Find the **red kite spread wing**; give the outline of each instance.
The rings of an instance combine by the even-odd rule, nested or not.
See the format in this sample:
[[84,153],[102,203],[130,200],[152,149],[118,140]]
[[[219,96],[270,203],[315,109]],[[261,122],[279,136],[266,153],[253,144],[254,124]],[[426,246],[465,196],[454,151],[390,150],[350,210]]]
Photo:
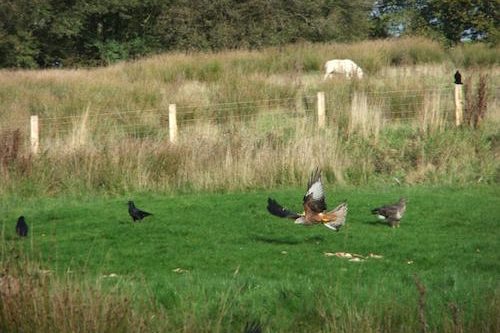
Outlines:
[[325,197],[323,187],[321,180],[321,171],[317,167],[311,175],[308,182],[308,187],[303,199],[304,210],[305,212],[310,211],[316,213],[321,213],[327,209],[325,201]]
[[283,207],[274,200],[270,198],[268,198],[268,204],[267,208],[270,213],[276,216],[286,218],[296,219],[302,216],[298,214]]
[[321,171],[317,167],[309,178],[307,190],[303,198],[304,214],[299,214],[283,207],[274,200],[275,199],[268,198],[268,203],[267,210],[273,215],[284,218],[294,219],[296,224],[311,225],[318,224],[322,224],[331,229],[338,231],[345,222],[347,213],[347,204],[345,201],[331,211],[327,211],[323,186],[321,179]]

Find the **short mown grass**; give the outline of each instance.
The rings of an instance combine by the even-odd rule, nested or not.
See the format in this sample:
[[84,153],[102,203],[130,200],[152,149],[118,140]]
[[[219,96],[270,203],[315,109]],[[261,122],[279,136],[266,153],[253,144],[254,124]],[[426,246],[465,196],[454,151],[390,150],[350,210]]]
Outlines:
[[[240,193],[203,193],[168,196],[148,192],[116,197],[64,197],[29,199],[11,197],[3,202],[2,229],[2,276],[14,275],[25,281],[34,275],[28,269],[7,269],[23,258],[48,274],[57,287],[88,280],[86,286],[66,288],[71,295],[77,291],[89,297],[72,297],[74,310],[65,326],[52,325],[54,331],[91,331],[93,327],[124,331],[237,332],[254,322],[265,332],[416,332],[424,329],[428,332],[494,332],[500,330],[499,242],[500,192],[496,186],[441,187],[423,186],[406,187],[395,184],[382,187],[336,187],[327,183],[327,200],[331,206],[344,199],[349,201],[348,225],[337,233],[320,226],[307,228],[271,216],[265,209],[267,197],[272,196],[290,208],[300,210],[303,189],[278,189]],[[370,208],[397,200],[401,195],[409,199],[407,214],[398,229],[392,229],[376,220],[370,213]],[[75,314],[94,309],[88,305],[99,296],[111,313],[128,310],[127,322],[116,320],[116,326],[85,326],[85,316]],[[155,214],[142,222],[132,224],[125,201],[134,199],[137,206]],[[14,233],[15,219],[22,213],[31,227],[28,239],[20,240]],[[35,302],[48,313],[57,311],[56,302],[39,300],[15,303],[21,308]],[[6,294],[2,293],[1,330],[11,331],[18,327],[6,320]],[[346,252],[362,255],[366,260],[357,263],[324,254]],[[57,288],[48,288],[47,295],[57,295]],[[423,294],[418,292],[418,282],[426,289]],[[370,253],[383,256],[379,259],[368,257]],[[32,288],[43,286],[34,282]]]

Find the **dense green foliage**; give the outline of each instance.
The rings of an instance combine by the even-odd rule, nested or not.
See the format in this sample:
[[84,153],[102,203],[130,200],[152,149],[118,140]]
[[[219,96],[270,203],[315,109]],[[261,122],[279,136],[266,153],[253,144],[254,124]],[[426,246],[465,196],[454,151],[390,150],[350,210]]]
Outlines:
[[449,44],[459,43],[462,39],[469,40],[486,40],[493,44],[498,43],[499,29],[498,13],[500,2],[496,0],[378,0],[374,6],[376,23],[375,28],[382,35],[391,31],[396,34],[428,36],[441,40]]
[[290,43],[301,40],[318,41],[338,40],[342,41],[366,38],[368,30],[368,18],[371,8],[369,0],[343,1],[316,0],[312,1],[264,1],[260,0],[244,1],[225,0],[189,1],[130,0],[126,1],[65,1],[43,0],[34,1],[18,0],[8,0],[0,2],[0,67],[27,67],[50,66],[55,59],[63,60],[68,65],[83,63],[99,64],[132,58],[148,53],[169,50],[217,50],[231,48],[253,48]]
[[465,29],[472,39],[480,38],[495,43],[498,36],[497,1],[482,1],[462,0],[459,5],[454,1],[420,1],[320,0],[307,1],[257,0],[240,1],[234,0],[172,1],[150,0],[141,1],[135,0],[118,1],[76,0],[5,0],[0,2],[0,67],[20,67],[29,68],[59,66],[62,62],[65,66],[96,65],[134,58],[147,54],[173,50],[216,50],[240,48],[254,49],[266,46],[277,46],[301,41],[320,42],[349,42],[371,38],[387,37],[402,32],[407,35],[424,35],[455,43],[459,41]]
[[[326,182],[327,201],[331,207],[344,198],[350,203],[347,224],[338,234],[322,226],[308,227],[294,225],[292,221],[271,216],[265,209],[267,197],[272,196],[292,209],[300,210],[303,188],[237,193],[164,196],[152,193],[131,193],[120,197],[40,198],[26,200],[19,196],[3,201],[4,213],[0,219],[3,231],[2,262],[14,261],[16,250],[39,262],[39,269],[51,272],[104,285],[96,290],[82,289],[81,293],[70,288],[52,287],[55,293],[65,289],[73,302],[90,292],[105,310],[115,298],[99,296],[96,292],[107,293],[105,286],[112,286],[130,299],[150,298],[163,312],[154,307],[141,313],[141,317],[161,321],[155,331],[210,332],[241,332],[246,322],[257,321],[266,332],[419,332],[422,328],[418,313],[424,314],[428,332],[496,332],[499,328],[499,239],[500,194],[497,186],[431,187],[388,185],[384,187],[338,187]],[[38,313],[45,311],[48,316],[31,316],[22,321],[26,326],[49,322],[56,311],[64,311],[74,331],[84,331],[79,314],[92,310],[86,300],[68,304],[62,309],[54,308],[50,297],[35,304]],[[397,200],[400,195],[408,198],[408,209],[400,228],[391,229],[370,214],[370,208]],[[155,214],[134,225],[127,213],[126,201],[133,198],[139,207]],[[29,239],[20,241],[14,234],[15,218],[24,213],[31,228]],[[324,254],[346,252],[362,255],[365,259],[359,263]],[[415,277],[425,286],[425,304],[420,306]],[[129,323],[124,331],[141,331],[137,321]],[[63,323],[54,322],[51,332],[64,332]],[[33,299],[19,300],[16,306],[31,306]],[[121,318],[123,312],[117,312],[107,320]],[[0,328],[10,331],[6,326],[10,322],[2,321]],[[383,258],[369,257],[370,252]]]

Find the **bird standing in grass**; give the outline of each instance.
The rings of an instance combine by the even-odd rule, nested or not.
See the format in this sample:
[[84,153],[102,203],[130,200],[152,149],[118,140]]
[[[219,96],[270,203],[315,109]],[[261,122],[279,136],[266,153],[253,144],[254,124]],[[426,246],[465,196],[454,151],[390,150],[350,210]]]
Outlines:
[[16,234],[22,237],[26,237],[28,234],[28,226],[25,220],[24,216],[20,216],[17,221],[16,226]]
[[333,230],[338,231],[345,224],[347,212],[348,211],[347,202],[343,202],[334,209],[330,211],[327,211],[323,186],[321,179],[321,172],[319,168],[316,168],[314,172],[312,173],[308,182],[308,188],[303,198],[304,213],[300,214],[289,210],[283,207],[272,198],[268,198],[268,203],[267,210],[273,215],[284,218],[294,219],[296,224],[310,225],[321,224]]
[[400,221],[404,214],[406,209],[406,201],[404,198],[400,198],[399,202],[394,204],[386,205],[373,209],[372,210],[372,214],[376,214],[381,220],[386,220],[391,227],[399,227]]
[[134,222],[138,220],[142,220],[145,217],[152,215],[152,214],[145,211],[141,210],[136,207],[135,206],[133,201],[128,201],[128,211],[130,216],[132,217],[133,221]]

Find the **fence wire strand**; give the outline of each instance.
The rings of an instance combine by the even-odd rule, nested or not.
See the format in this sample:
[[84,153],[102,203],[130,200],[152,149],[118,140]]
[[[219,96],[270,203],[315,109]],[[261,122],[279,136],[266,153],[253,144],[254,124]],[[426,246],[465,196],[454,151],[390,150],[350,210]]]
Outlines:
[[[254,127],[257,122],[263,124],[270,124],[278,126],[287,126],[281,124],[284,117],[292,119],[311,119],[316,118],[317,105],[317,95],[303,95],[283,98],[274,98],[251,101],[238,101],[209,104],[176,106],[177,116],[177,125],[181,127],[200,122],[204,122],[221,126],[235,122],[242,122]],[[50,116],[39,116],[40,132],[53,137],[64,135],[83,135],[89,131],[96,132],[89,135],[106,136],[106,130],[111,137],[117,133],[126,133],[159,135],[168,132],[169,125],[168,106],[163,108],[131,109],[102,112],[102,110],[88,110],[80,115]],[[434,112],[433,102],[427,102],[426,98],[438,98],[440,109],[437,113],[442,117],[452,114],[454,110],[450,110],[445,106],[453,104],[453,88],[448,86],[439,87],[420,90],[406,89],[383,91],[363,91],[350,94],[349,99],[350,107],[346,105],[342,108],[344,115],[338,114],[336,99],[331,95],[325,95],[327,117],[334,120],[350,114],[354,96],[361,97],[360,103],[366,103],[367,113],[379,112],[383,120],[396,121],[408,121],[422,119],[426,114]],[[18,121],[4,126],[0,125],[0,132],[21,128],[29,132],[30,127],[29,123]],[[425,106],[430,103],[429,107]]]

